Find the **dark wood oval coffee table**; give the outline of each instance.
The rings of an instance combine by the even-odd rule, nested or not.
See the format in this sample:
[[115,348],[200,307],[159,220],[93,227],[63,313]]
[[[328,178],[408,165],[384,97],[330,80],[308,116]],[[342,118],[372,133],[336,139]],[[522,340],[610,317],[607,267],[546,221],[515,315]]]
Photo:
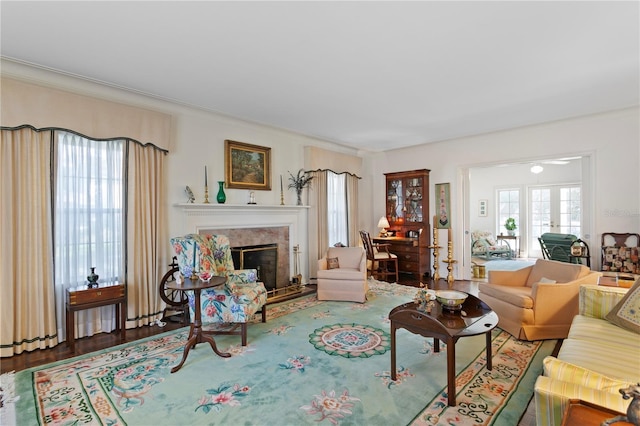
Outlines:
[[443,308],[437,301],[433,302],[431,312],[425,312],[418,309],[418,303],[411,302],[395,307],[388,316],[391,323],[391,379],[395,381],[397,376],[396,367],[396,329],[403,328],[415,334],[434,338],[434,352],[439,352],[439,340],[446,343],[447,349],[448,405],[456,406],[455,367],[455,344],[459,338],[482,334],[486,334],[486,365],[488,370],[492,370],[491,341],[491,331],[498,325],[498,316],[484,302],[472,295],[468,295],[461,310],[451,311]]
[[223,285],[226,281],[226,277],[218,276],[214,276],[207,282],[200,280],[193,280],[187,279],[179,284],[174,281],[166,283],[166,287],[173,290],[186,291],[194,291],[194,319],[190,326],[190,330],[187,342],[186,342],[181,362],[171,369],[171,373],[178,371],[183,365],[191,348],[196,346],[197,343],[208,342],[216,354],[222,357],[231,357],[230,353],[223,353],[218,350],[215,341],[211,335],[207,334],[202,330],[201,309],[201,291],[205,289],[211,288]]

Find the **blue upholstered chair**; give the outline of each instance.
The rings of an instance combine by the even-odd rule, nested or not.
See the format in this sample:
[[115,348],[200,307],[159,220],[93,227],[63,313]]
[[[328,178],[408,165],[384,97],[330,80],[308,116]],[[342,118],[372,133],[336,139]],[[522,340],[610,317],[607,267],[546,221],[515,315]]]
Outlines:
[[[231,324],[231,328],[215,330],[215,334],[240,334],[242,338],[242,345],[247,346],[247,325],[254,317],[257,312],[261,310],[262,322],[266,322],[266,310],[267,292],[263,282],[257,282],[257,274],[255,269],[234,270],[229,240],[225,235],[211,235],[189,234],[183,237],[172,238],[171,243],[176,254],[179,270],[185,279],[189,279],[193,274],[200,275],[208,273],[214,276],[224,276],[228,279],[223,286],[203,290],[201,294],[202,325],[213,324]],[[195,298],[192,292],[187,292],[190,315],[193,319]]]

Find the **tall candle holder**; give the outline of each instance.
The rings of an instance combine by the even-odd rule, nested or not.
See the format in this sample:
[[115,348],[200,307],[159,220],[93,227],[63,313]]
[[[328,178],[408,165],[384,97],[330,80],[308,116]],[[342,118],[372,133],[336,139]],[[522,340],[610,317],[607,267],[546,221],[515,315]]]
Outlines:
[[204,192],[204,204],[208,204],[210,203],[209,200],[208,195],[209,197],[208,191],[208,187],[209,186],[205,185]]
[[448,256],[446,260],[443,261],[448,264],[447,265],[447,271],[448,269],[447,281],[449,289],[451,289],[453,285],[454,281],[453,271],[454,267],[454,265],[458,261],[453,259],[453,246],[452,241],[448,241]]
[[440,279],[440,276],[438,271],[439,267],[439,251],[442,247],[438,245],[438,231],[434,221],[433,234],[433,244],[427,247],[433,250],[434,263],[433,264],[434,273],[433,275],[434,287]]

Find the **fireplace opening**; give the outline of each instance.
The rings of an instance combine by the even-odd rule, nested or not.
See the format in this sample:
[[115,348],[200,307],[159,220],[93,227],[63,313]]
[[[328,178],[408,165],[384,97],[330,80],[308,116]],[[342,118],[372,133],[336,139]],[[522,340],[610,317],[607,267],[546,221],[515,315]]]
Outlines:
[[263,282],[267,291],[274,291],[277,287],[277,277],[278,255],[277,244],[263,244],[237,247],[231,247],[232,256],[235,267],[239,269],[256,269],[258,281]]

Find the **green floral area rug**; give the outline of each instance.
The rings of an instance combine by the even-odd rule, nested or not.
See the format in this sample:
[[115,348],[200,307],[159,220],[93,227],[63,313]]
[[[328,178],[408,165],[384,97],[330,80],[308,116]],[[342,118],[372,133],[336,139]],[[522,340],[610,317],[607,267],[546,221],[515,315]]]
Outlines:
[[397,305],[411,301],[416,288],[371,281],[368,301],[363,304],[347,302],[318,302],[314,295],[270,306],[267,323],[252,323],[248,329],[248,346],[242,348],[239,336],[215,336],[218,348],[233,355],[229,358],[217,357],[208,344],[200,344],[191,351],[182,369],[173,374],[169,371],[181,360],[188,327],[79,357],[15,373],[17,425],[51,424],[60,425],[323,425],[516,425],[532,396],[534,381],[541,371],[543,358],[552,352],[556,341],[520,342],[498,328],[493,331],[493,371],[485,370],[485,335],[461,338],[456,344],[457,407],[447,407],[446,346],[442,344],[440,353],[433,353],[433,341],[401,329],[397,333],[397,381],[391,381],[388,312]]

